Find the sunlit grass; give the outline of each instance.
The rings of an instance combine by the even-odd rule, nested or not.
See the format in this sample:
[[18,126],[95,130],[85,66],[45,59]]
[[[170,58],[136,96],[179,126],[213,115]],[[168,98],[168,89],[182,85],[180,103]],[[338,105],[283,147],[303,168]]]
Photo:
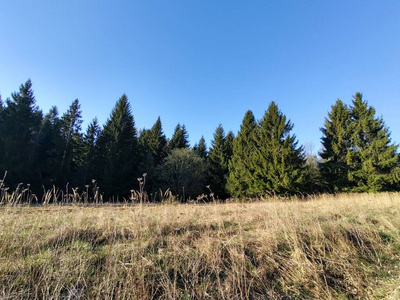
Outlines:
[[311,299],[382,298],[395,299],[399,298],[400,274],[400,194],[324,195],[303,200],[271,200],[262,202],[194,205],[172,205],[100,206],[95,207],[71,206],[9,207],[0,208],[0,298],[10,299],[65,298],[138,299],[275,299]]

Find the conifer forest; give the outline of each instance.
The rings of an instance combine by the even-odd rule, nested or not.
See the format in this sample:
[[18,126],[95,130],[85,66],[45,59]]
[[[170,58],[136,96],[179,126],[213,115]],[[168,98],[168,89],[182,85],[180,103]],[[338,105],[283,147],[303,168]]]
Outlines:
[[116,103],[106,123],[102,126],[95,118],[84,130],[79,100],[74,100],[66,112],[59,112],[56,106],[44,113],[36,103],[32,83],[30,79],[8,98],[0,101],[0,171],[2,190],[28,189],[38,203],[43,202],[43,195],[49,190],[86,191],[87,202],[93,201],[97,192],[104,202],[132,199],[133,193],[139,191],[141,198],[149,202],[159,202],[164,192],[168,191],[182,202],[198,199],[205,201],[233,198],[242,199],[267,197],[273,195],[306,195],[320,193],[397,191],[400,187],[400,164],[398,146],[391,141],[390,132],[384,121],[370,104],[364,100],[362,93],[355,93],[348,105],[338,99],[329,109],[321,128],[322,148],[318,154],[306,153],[303,146],[299,144],[293,131],[294,125],[275,102],[271,102],[260,120],[256,120],[252,111],[246,111],[238,133],[226,132],[221,124],[216,128],[209,148],[203,137],[191,148],[185,124],[177,124],[172,137],[165,137],[160,117],[150,129],[138,130],[134,120],[134,113],[126,95],[122,95]]

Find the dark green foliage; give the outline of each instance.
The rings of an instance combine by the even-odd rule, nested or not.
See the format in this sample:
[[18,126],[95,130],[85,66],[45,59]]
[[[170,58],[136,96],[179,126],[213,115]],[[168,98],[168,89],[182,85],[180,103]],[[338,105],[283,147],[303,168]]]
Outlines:
[[352,107],[348,108],[339,99],[334,105],[325,122],[325,127],[321,130],[324,135],[322,139],[324,148],[320,154],[323,161],[320,165],[321,174],[328,186],[330,191],[375,192],[395,189],[400,179],[398,175],[399,161],[398,153],[396,153],[398,146],[390,143],[390,133],[388,129],[381,118],[375,118],[375,109],[362,99],[362,93],[356,93],[352,102]]
[[297,142],[295,136],[289,134],[293,127],[292,123],[286,120],[286,116],[281,113],[276,105],[273,101],[269,106],[263,118],[260,122],[260,128],[256,137],[257,141],[257,145],[252,163],[254,169],[255,181],[254,190],[259,196],[263,196],[267,194],[293,194],[302,191],[305,181],[305,161],[304,152],[302,147],[297,147]]
[[350,187],[350,183],[348,179],[348,174],[349,170],[346,157],[350,146],[350,136],[351,138],[350,125],[351,121],[348,107],[340,100],[338,99],[335,104],[331,106],[331,111],[325,119],[324,127],[320,129],[323,133],[322,142],[323,149],[319,154],[323,161],[319,164],[320,168],[320,172],[324,182],[323,184],[325,189],[330,192],[334,192],[347,191]]
[[[162,125],[160,117],[158,117],[158,119],[149,132],[148,142],[148,146],[151,153],[152,154],[155,165],[157,166],[162,163],[162,162],[167,155],[167,140],[164,134],[162,129]],[[188,134],[184,132],[183,131],[182,136],[186,136],[185,138],[187,139],[187,135]],[[182,130],[186,130],[184,126],[183,125]]]
[[248,197],[255,196],[254,185],[254,173],[255,171],[252,160],[252,156],[257,147],[256,136],[258,129],[253,113],[250,110],[246,112],[237,136],[233,142],[233,154],[231,159],[229,162],[229,175],[227,179],[227,187],[233,197]]
[[83,136],[81,132],[82,114],[78,98],[72,102],[72,103],[67,111],[61,118],[61,135],[63,142],[61,163],[58,176],[58,184],[63,186],[69,183],[73,186],[77,186],[83,184],[83,181],[81,177],[82,173],[81,174],[84,157],[84,147]]
[[224,145],[225,149],[226,161],[229,163],[230,160],[233,155],[233,142],[235,138],[234,133],[231,131],[229,131],[226,136],[225,139]]
[[232,148],[230,143],[232,138],[227,142],[225,135],[224,130],[221,124],[219,124],[215,131],[209,152],[208,158],[209,166],[209,171],[208,182],[210,186],[216,197],[216,198],[225,199],[230,196],[226,188],[226,178],[228,174],[228,164],[231,154]]
[[127,97],[124,94],[117,102],[99,137],[97,144],[97,173],[99,177],[99,182],[100,186],[104,191],[106,200],[112,196],[128,196],[131,190],[136,184],[138,157],[138,147],[136,131],[133,117]]
[[147,175],[146,180],[147,182],[145,187],[147,191],[152,192],[157,191],[159,187],[159,183],[157,180],[157,176],[155,168],[160,165],[168,154],[168,149],[167,140],[164,134],[162,128],[162,124],[159,116],[157,120],[150,130],[143,130],[140,135],[139,140],[141,161],[140,166],[141,174],[146,173]]
[[350,114],[352,120],[351,127],[351,146],[347,154],[347,162],[349,166],[349,179],[354,185],[351,191],[364,192],[376,192],[386,190],[390,190],[396,182],[395,169],[398,165],[399,159],[398,154],[396,153],[398,146],[391,143],[389,130],[385,125],[382,118],[375,118],[375,109],[368,105],[367,101],[363,101],[361,93],[356,93],[353,99]]
[[207,148],[204,137],[203,135],[200,139],[198,144],[195,144],[194,148],[193,146],[193,151],[200,157],[204,159],[206,159],[208,155],[207,150]]
[[19,183],[30,184],[31,190],[40,198],[42,191],[53,186],[64,190],[66,186],[82,188],[96,178],[106,201],[112,196],[128,197],[131,189],[138,188],[137,178],[146,173],[146,191],[152,193],[160,187],[169,188],[183,199],[194,197],[206,191],[204,186],[209,185],[217,198],[238,197],[260,197],[271,194],[313,193],[322,191],[335,192],[374,192],[400,189],[400,163],[397,145],[391,143],[389,131],[382,119],[375,116],[375,109],[362,99],[362,94],[356,93],[350,108],[338,99],[332,107],[321,130],[323,148],[320,153],[321,161],[310,151],[306,156],[302,147],[298,147],[295,136],[290,134],[293,126],[279,110],[275,102],[271,103],[262,119],[257,123],[251,111],[246,112],[237,137],[230,131],[225,135],[222,125],[217,126],[208,154],[204,137],[190,150],[186,126],[177,124],[172,139],[168,142],[163,132],[160,117],[150,129],[141,131],[138,139],[130,106],[125,94],[119,99],[102,131],[96,119],[88,126],[85,134],[81,133],[82,115],[78,99],[74,101],[68,109],[60,118],[56,107],[52,107],[44,117],[36,104],[30,79],[4,103],[0,96],[0,180],[7,170],[6,185],[14,188]]
[[56,181],[59,173],[61,164],[63,147],[64,145],[61,133],[61,121],[58,116],[58,111],[57,107],[53,106],[43,119],[38,139],[38,145],[35,157],[40,171],[39,174],[42,185],[46,188],[50,188],[58,183]]
[[168,145],[169,150],[172,150],[178,148],[189,148],[188,135],[185,125],[182,125],[182,126],[178,123],[174,131],[174,132],[173,136]]
[[85,185],[90,184],[91,181],[97,177],[95,172],[96,168],[96,149],[97,141],[100,135],[101,131],[97,118],[94,118],[92,122],[88,126],[86,133],[84,136],[84,144],[83,157],[84,155],[83,164],[83,182]]
[[42,118],[42,113],[37,106],[32,88],[32,84],[29,79],[25,84],[21,85],[19,91],[12,94],[11,99],[6,99],[6,105],[2,106],[1,113],[0,134],[2,141],[2,156],[0,159],[0,174],[8,170],[7,181],[9,186],[14,187],[18,183],[22,182],[26,184],[28,183],[35,187],[40,186],[37,163],[35,161],[35,153],[38,146],[38,139]]
[[189,197],[194,198],[205,191],[205,176],[207,168],[205,161],[191,150],[187,148],[173,149],[170,154],[166,158],[161,166],[158,167],[157,171],[163,188],[165,189],[170,188],[170,189],[174,195],[179,195],[183,201],[187,200]]

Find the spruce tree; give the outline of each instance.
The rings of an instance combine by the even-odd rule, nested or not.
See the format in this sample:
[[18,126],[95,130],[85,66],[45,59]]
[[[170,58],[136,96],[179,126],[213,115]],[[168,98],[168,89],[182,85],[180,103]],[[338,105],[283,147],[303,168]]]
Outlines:
[[267,194],[293,194],[301,191],[305,182],[305,161],[304,152],[302,147],[297,147],[296,137],[289,132],[293,129],[293,124],[286,120],[286,116],[279,110],[276,104],[273,101],[269,106],[263,118],[260,122],[260,129],[257,138],[257,147],[254,153],[255,157],[253,164],[255,171],[255,188],[258,195],[263,196]]
[[226,143],[225,135],[224,130],[221,124],[219,124],[215,131],[209,152],[208,158],[209,164],[209,177],[208,175],[209,184],[216,197],[223,199],[227,198],[229,194],[226,188],[226,178],[228,174],[228,161]]
[[54,105],[44,117],[39,134],[38,141],[38,146],[35,157],[37,163],[40,171],[39,176],[40,176],[41,184],[46,188],[51,188],[52,186],[57,184],[57,177],[61,164],[62,154],[64,143],[61,134],[61,121],[58,115],[58,109]]
[[254,152],[257,149],[256,136],[259,130],[253,113],[249,109],[246,113],[244,117],[237,136],[233,142],[233,154],[229,162],[229,175],[227,179],[227,187],[232,196],[237,197],[249,197],[256,196],[256,192],[254,189],[254,171],[255,173],[254,164],[252,161]]
[[94,118],[88,126],[83,140],[84,142],[84,149],[83,172],[83,183],[86,185],[90,183],[94,179],[97,177],[95,172],[96,168],[95,166],[96,162],[96,147],[97,141],[100,135],[101,131],[97,118]]
[[157,169],[156,170],[157,166],[161,165],[168,153],[168,149],[167,140],[164,134],[162,128],[162,124],[159,116],[157,120],[150,130],[144,129],[141,133],[139,138],[140,154],[140,166],[141,174],[146,173],[147,175],[146,180],[146,184],[145,189],[150,193],[157,191],[159,187],[158,174],[156,173]]
[[8,170],[7,183],[13,189],[16,184],[21,182],[37,188],[40,186],[37,165],[35,161],[35,154],[38,143],[38,137],[43,116],[36,103],[31,81],[29,79],[26,83],[21,85],[19,91],[12,94],[11,99],[7,99],[5,107],[2,105],[1,113],[0,134],[2,141],[3,155],[0,169],[2,174]]
[[[4,175],[4,174],[1,173],[4,172],[3,167],[4,149],[4,140],[2,134],[0,134],[0,177]],[[4,105],[0,94],[0,133],[2,133],[2,128],[4,125],[3,113],[4,111]]]
[[125,94],[117,102],[99,137],[97,144],[97,165],[99,177],[99,185],[103,188],[106,201],[112,196],[128,196],[132,188],[137,185],[136,177],[137,177],[138,150],[137,135],[133,116],[131,112],[131,107]]
[[188,134],[185,125],[180,126],[179,122],[175,128],[173,136],[168,145],[168,147],[170,151],[174,149],[185,148],[189,148]]
[[151,152],[156,166],[160,165],[165,157],[167,156],[167,140],[164,134],[162,129],[162,125],[160,117],[159,116],[156,122],[152,127],[150,131],[148,142],[148,146]]
[[206,159],[208,155],[207,151],[207,147],[205,141],[204,136],[202,136],[197,144],[193,147],[193,151],[200,157],[204,159]]
[[231,159],[231,158],[233,154],[233,142],[235,138],[234,133],[231,131],[229,131],[226,136],[225,139],[224,143],[225,151],[225,159],[227,163],[228,164]]
[[397,183],[396,175],[399,159],[397,152],[398,145],[391,144],[390,133],[388,129],[385,125],[382,118],[375,117],[375,109],[368,105],[367,101],[363,101],[361,93],[356,93],[353,99],[350,114],[352,120],[351,127],[351,146],[347,154],[347,162],[350,168],[349,175],[349,179],[354,185],[351,191],[362,192],[375,192],[389,190]]
[[78,98],[72,102],[72,103],[66,113],[63,114],[61,118],[61,134],[63,141],[63,146],[61,162],[58,179],[59,184],[63,186],[69,183],[73,186],[77,186],[83,184],[82,179],[83,153],[84,149],[83,136],[81,132],[82,116],[82,112],[80,108],[80,104]]
[[323,149],[319,154],[323,160],[319,165],[324,187],[331,192],[347,191],[350,187],[350,183],[348,179],[348,175],[349,169],[347,163],[347,154],[350,147],[350,138],[351,134],[350,129],[350,125],[351,121],[350,116],[349,109],[341,100],[337,99],[336,103],[331,106],[331,111],[325,119],[324,127],[320,129],[323,133],[322,142]]

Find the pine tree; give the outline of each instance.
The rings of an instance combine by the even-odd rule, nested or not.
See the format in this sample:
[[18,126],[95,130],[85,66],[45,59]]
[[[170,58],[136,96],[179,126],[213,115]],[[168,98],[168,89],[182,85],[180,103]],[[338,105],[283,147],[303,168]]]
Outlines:
[[256,140],[256,136],[258,133],[258,126],[255,120],[254,114],[250,110],[246,112],[237,136],[233,142],[233,154],[231,159],[229,162],[229,175],[227,179],[227,187],[232,196],[237,197],[251,197],[256,195],[254,188],[254,164],[252,161],[254,152],[257,148]]
[[21,182],[35,186],[40,186],[39,177],[38,175],[39,171],[35,163],[35,154],[38,143],[38,137],[41,124],[43,118],[42,113],[36,105],[36,102],[32,88],[32,84],[29,79],[26,83],[21,85],[19,91],[12,94],[11,99],[7,99],[5,107],[2,105],[1,113],[0,134],[2,140],[3,152],[2,163],[0,167],[1,173],[8,171],[7,180],[7,184],[13,188],[16,184]]
[[182,125],[182,126],[178,123],[174,131],[173,137],[172,138],[169,143],[168,147],[170,151],[177,148],[189,148],[188,135],[185,125]]
[[204,159],[206,159],[208,157],[207,148],[204,137],[203,135],[200,139],[198,144],[195,144],[194,148],[193,146],[193,151],[200,157]]
[[389,190],[396,182],[396,167],[398,167],[399,158],[397,152],[398,145],[391,144],[390,133],[388,129],[385,125],[382,118],[375,118],[375,109],[368,105],[367,101],[363,101],[361,93],[356,93],[353,99],[350,114],[352,120],[351,127],[351,147],[347,154],[347,162],[350,168],[349,175],[349,179],[354,185],[351,191],[362,192],[375,192]]
[[112,196],[126,196],[130,194],[130,189],[137,185],[136,181],[138,162],[138,150],[137,135],[133,117],[128,99],[124,94],[117,102],[99,137],[97,144],[97,153],[98,157],[97,161],[98,173],[100,177],[98,182],[104,191],[106,200]]
[[269,106],[263,118],[260,122],[260,129],[257,138],[257,147],[254,153],[255,157],[253,164],[256,179],[255,184],[256,192],[261,196],[268,194],[292,194],[300,192],[305,182],[305,168],[304,170],[305,161],[304,152],[302,147],[297,147],[297,142],[294,135],[290,135],[290,131],[294,128],[290,121],[286,121],[286,116],[281,113],[276,105],[273,101]]
[[319,165],[322,178],[324,182],[323,184],[328,191],[334,192],[347,191],[350,187],[350,183],[348,179],[348,175],[349,169],[347,163],[347,154],[350,147],[350,138],[351,134],[350,129],[350,125],[351,121],[350,116],[349,109],[342,101],[338,99],[335,104],[336,105],[331,106],[331,111],[325,119],[324,127],[320,129],[323,133],[322,142],[323,148],[319,155],[323,160]]
[[229,194],[226,188],[226,178],[228,174],[228,161],[226,144],[226,140],[224,130],[221,124],[219,124],[215,131],[209,152],[208,158],[209,164],[209,177],[208,175],[209,184],[216,197],[223,199],[227,198]]

